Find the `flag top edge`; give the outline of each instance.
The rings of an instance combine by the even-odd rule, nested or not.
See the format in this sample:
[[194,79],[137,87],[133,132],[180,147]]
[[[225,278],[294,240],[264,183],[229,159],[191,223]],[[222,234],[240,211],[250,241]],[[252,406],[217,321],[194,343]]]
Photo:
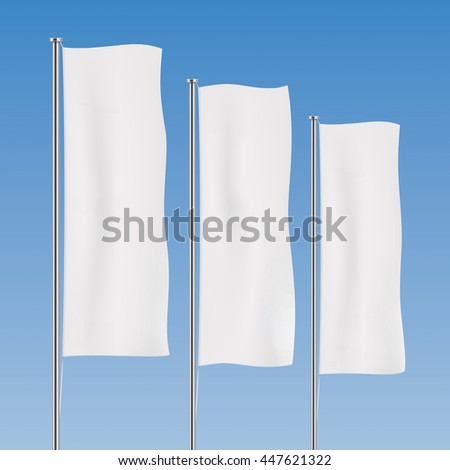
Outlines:
[[201,86],[199,86],[199,89],[214,88],[220,87],[225,88],[237,88],[242,89],[263,90],[277,90],[288,89],[288,85],[284,85],[275,87],[264,87],[236,84],[227,83],[223,84],[216,84]]
[[325,123],[319,122],[319,125],[322,126],[336,127],[339,126],[351,126],[366,125],[373,124],[390,125],[400,127],[400,124],[395,122],[389,121],[360,121],[362,122],[344,123]]
[[136,47],[141,47],[154,49],[162,52],[162,48],[160,47],[147,44],[135,43],[131,43],[129,44],[120,44],[103,46],[81,47],[69,47],[63,46],[63,49],[78,50],[93,50],[119,48]]

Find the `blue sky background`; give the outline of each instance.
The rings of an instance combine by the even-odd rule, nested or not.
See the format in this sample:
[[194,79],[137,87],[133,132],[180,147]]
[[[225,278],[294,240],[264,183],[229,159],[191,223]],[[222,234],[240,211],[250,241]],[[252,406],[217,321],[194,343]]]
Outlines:
[[[0,10],[0,202],[2,218],[0,236],[0,448],[51,448],[51,49],[49,36],[62,36],[67,47],[85,47],[141,42],[163,47],[162,92],[168,143],[166,213],[177,207],[187,211],[188,194],[187,115],[187,77],[198,77],[201,84],[232,83],[260,86],[289,85],[293,120],[293,153],[290,214],[301,219],[309,213],[309,114],[320,114],[323,123],[386,120],[401,123],[400,168],[403,221],[402,301],[407,357],[407,373],[395,376],[325,376],[321,382],[319,444],[322,449],[427,449],[450,448],[449,240],[449,138],[450,4],[446,1],[270,0],[251,0],[39,1],[3,0]],[[69,358],[65,360],[62,412],[62,448],[180,449],[188,447],[188,245],[170,242],[170,281],[169,336],[171,356],[163,358]],[[304,241],[293,246],[298,316],[294,367],[265,369],[234,366],[208,366],[200,371],[198,421],[198,448],[308,449],[309,441],[309,246]]]

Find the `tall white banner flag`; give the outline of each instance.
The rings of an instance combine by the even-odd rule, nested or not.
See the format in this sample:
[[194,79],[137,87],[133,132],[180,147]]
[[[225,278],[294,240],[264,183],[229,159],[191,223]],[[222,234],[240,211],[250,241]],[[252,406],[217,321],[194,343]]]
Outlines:
[[123,45],[119,46],[83,49],[63,48],[65,169],[64,283],[63,355],[161,356],[167,354],[168,259],[166,242],[150,242],[147,237],[147,217],[153,218],[153,232],[159,237],[163,232],[166,142],[160,92],[161,49],[144,45]]
[[[231,85],[199,87],[200,169],[200,209],[203,235],[200,246],[199,364],[229,363],[256,366],[280,366],[292,364],[293,358],[295,312],[293,272],[288,225],[279,221],[288,215],[288,203],[291,155],[291,123],[288,87],[270,89]],[[266,216],[274,218],[268,234],[267,221],[261,220]]]
[[[405,368],[405,358],[400,299],[401,239],[401,219],[398,172],[399,125],[387,122],[368,122],[364,123],[331,125],[320,124],[320,188],[322,226],[321,257],[320,374],[343,373],[390,374],[403,372]],[[342,216],[346,217],[338,228],[347,241],[340,241],[334,233],[331,241],[326,239],[327,230]],[[328,214],[334,219],[326,221],[328,207]]]

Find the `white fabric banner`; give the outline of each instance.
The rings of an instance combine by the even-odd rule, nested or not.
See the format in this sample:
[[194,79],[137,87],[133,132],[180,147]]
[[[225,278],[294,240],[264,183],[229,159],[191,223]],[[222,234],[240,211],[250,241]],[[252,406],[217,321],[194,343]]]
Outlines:
[[[228,363],[255,366],[276,366],[291,365],[293,357],[295,312],[293,273],[288,224],[278,227],[281,218],[288,216],[288,203],[291,156],[291,123],[288,87],[268,89],[233,85],[202,86],[199,90],[200,163],[200,207],[203,235],[200,246],[199,364]],[[268,208],[277,222],[272,222],[271,237],[266,237],[261,219]],[[221,240],[205,241],[205,222],[212,217],[210,227],[223,226],[223,232],[210,234],[210,238],[221,236]],[[249,231],[248,226],[260,232],[257,241],[254,231]],[[258,221],[251,219],[243,222],[244,217],[257,217]]]
[[[330,125],[320,124],[320,164],[321,182],[320,187],[322,230],[321,253],[320,374],[343,373],[390,374],[403,372],[405,368],[405,358],[400,301],[401,238],[401,219],[398,172],[399,125],[387,122],[368,122],[364,123]],[[334,233],[331,241],[326,240],[326,227],[335,222],[341,216],[347,217],[338,227],[348,241],[340,241]],[[326,208],[332,208],[333,220],[325,221]]]
[[[167,355],[168,256],[166,242],[151,242],[147,237],[147,217],[153,217],[155,236],[163,236],[166,141],[160,92],[161,49],[144,45],[123,45],[119,46],[82,49],[63,48],[65,169],[64,292],[63,356],[96,355],[156,356]],[[142,217],[142,223],[132,217]]]

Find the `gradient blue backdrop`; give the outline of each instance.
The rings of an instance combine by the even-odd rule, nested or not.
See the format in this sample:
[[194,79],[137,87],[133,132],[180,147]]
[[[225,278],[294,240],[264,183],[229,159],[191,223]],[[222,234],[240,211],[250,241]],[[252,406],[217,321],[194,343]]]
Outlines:
[[[320,448],[382,449],[450,448],[449,242],[449,140],[450,3],[445,1],[343,0],[302,1],[266,0],[41,1],[4,0],[0,12],[0,199],[2,219],[0,237],[1,262],[0,329],[0,448],[49,448],[51,444],[51,49],[49,36],[63,36],[65,46],[81,47],[144,42],[163,48],[162,90],[168,145],[166,211],[188,207],[187,96],[186,77],[199,77],[201,84],[234,83],[261,86],[290,85],[293,121],[293,155],[290,210],[298,219],[309,214],[309,114],[319,114],[325,123],[384,120],[401,123],[400,165],[403,226],[402,302],[407,355],[407,373],[395,376],[325,376],[321,382],[320,411]],[[118,448],[179,449],[188,447],[188,245],[170,242],[170,288],[169,335],[171,355],[165,358],[70,358],[65,361],[62,409],[62,448]],[[293,245],[298,314],[294,367],[268,369],[233,366],[211,366],[201,369],[199,385],[198,448],[296,449],[309,447],[309,246],[304,242]]]

